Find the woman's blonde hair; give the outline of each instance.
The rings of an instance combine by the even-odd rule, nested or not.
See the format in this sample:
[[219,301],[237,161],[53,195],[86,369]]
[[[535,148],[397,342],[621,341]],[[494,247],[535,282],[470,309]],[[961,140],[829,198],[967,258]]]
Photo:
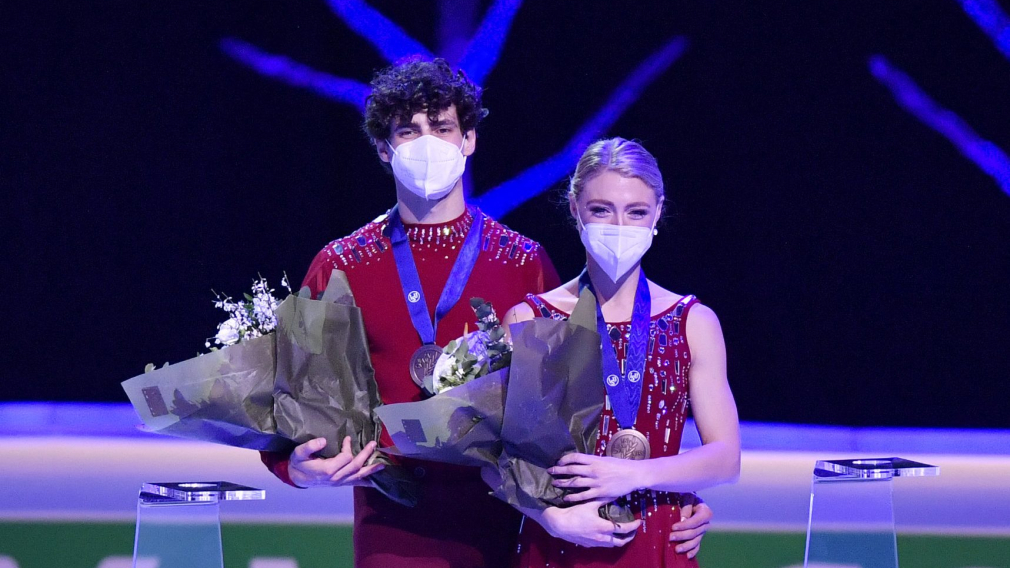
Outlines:
[[590,180],[607,171],[613,171],[626,178],[638,178],[654,191],[658,202],[663,202],[665,196],[663,180],[655,157],[639,143],[618,137],[598,141],[590,145],[580,158],[575,171],[570,180],[568,196],[576,199]]

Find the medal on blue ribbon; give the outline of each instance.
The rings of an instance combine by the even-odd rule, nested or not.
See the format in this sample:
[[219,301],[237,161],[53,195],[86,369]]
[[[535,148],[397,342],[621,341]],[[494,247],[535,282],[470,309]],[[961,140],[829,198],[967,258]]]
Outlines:
[[423,387],[425,377],[432,374],[435,364],[443,349],[435,344],[438,323],[459,300],[480,252],[480,243],[485,217],[478,211],[462,245],[436,306],[434,320],[430,317],[425,296],[398,208],[394,206],[389,213],[389,234],[398,275],[412,323],[420,338],[422,344],[411,357],[409,368],[410,376],[417,386]]
[[[634,428],[641,400],[642,384],[645,372],[646,355],[651,317],[651,295],[644,271],[640,270],[632,313],[631,328],[625,353],[625,364],[623,373],[617,358],[599,302],[597,302],[597,327],[601,340],[604,380],[611,407],[621,429],[613,435],[607,445],[606,452],[608,456],[626,459],[649,459],[650,450],[647,438]],[[586,270],[580,277],[580,287],[587,287],[593,292],[592,282]]]

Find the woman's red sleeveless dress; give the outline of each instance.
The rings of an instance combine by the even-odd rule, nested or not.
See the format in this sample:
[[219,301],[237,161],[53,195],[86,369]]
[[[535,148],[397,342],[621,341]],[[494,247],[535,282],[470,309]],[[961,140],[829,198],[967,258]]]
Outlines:
[[[697,561],[675,551],[676,542],[668,542],[672,525],[680,520],[680,493],[649,491],[633,492],[628,498],[636,517],[644,521],[631,543],[619,548],[586,548],[552,537],[534,521],[525,519],[521,528],[517,553],[512,566],[519,568],[580,567],[698,567]],[[678,455],[688,405],[688,385],[691,354],[686,339],[686,324],[689,311],[697,301],[694,296],[685,296],[669,309],[653,317],[650,326],[645,378],[635,428],[648,437],[652,457]],[[604,456],[607,442],[620,428],[610,409],[604,406],[595,453]],[[630,322],[608,324],[609,335],[623,369]],[[565,319],[568,315],[532,293],[525,298],[538,317]]]

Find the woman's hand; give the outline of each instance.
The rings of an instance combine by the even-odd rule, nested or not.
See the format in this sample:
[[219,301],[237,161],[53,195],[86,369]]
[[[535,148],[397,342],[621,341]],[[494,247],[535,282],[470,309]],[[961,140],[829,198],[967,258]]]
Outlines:
[[641,462],[624,459],[578,453],[570,453],[562,457],[548,472],[555,476],[572,476],[564,479],[555,479],[553,483],[555,487],[570,489],[585,488],[586,490],[564,496],[567,502],[581,502],[593,499],[601,499],[609,502],[646,486],[642,479]]
[[679,542],[675,547],[675,551],[680,554],[685,554],[690,559],[695,557],[699,553],[701,541],[708,528],[713,515],[712,509],[697,496],[693,494],[683,494],[681,498],[681,520],[673,525],[669,538],[670,543]]
[[630,523],[617,523],[603,519],[599,515],[599,508],[608,502],[603,500],[595,500],[565,508],[551,507],[543,511],[537,520],[549,534],[575,544],[587,547],[622,547],[632,540],[641,524],[641,519]]
[[375,449],[376,443],[370,441],[356,457],[351,451],[351,439],[348,435],[343,441],[341,452],[332,458],[313,457],[315,453],[325,448],[326,442],[325,438],[316,438],[300,445],[295,448],[289,461],[288,472],[293,483],[300,487],[368,485],[364,478],[371,474],[382,470],[384,466],[379,463],[365,466]]

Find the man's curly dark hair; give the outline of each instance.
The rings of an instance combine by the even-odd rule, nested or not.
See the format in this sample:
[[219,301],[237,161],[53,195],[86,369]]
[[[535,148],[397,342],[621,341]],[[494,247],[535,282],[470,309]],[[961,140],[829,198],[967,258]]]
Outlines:
[[475,129],[479,121],[489,113],[481,105],[482,89],[470,80],[462,70],[454,72],[444,59],[439,58],[429,61],[417,57],[379,71],[370,84],[372,91],[366,100],[364,130],[372,140],[389,138],[393,125],[410,122],[415,113],[426,112],[430,121],[435,122],[439,114],[451,105],[455,105],[460,127],[463,133]]

